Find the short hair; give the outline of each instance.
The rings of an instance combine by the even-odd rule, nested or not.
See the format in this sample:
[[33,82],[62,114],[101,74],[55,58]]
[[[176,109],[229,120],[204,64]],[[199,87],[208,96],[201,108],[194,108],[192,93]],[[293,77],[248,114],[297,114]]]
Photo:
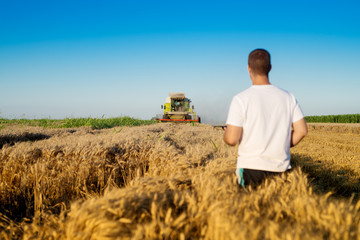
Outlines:
[[265,75],[267,76],[271,69],[271,60],[270,53],[264,49],[254,49],[249,55],[248,60],[248,64],[252,71],[255,75]]

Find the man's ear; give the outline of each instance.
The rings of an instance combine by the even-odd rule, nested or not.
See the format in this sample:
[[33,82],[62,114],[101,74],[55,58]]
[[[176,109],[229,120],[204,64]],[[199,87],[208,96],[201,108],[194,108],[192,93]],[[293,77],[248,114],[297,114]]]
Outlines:
[[249,65],[248,66],[248,71],[250,75],[252,71]]

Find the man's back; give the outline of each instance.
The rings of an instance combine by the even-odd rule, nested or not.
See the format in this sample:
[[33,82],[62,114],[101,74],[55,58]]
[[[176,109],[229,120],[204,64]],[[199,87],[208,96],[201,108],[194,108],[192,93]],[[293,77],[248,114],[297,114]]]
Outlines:
[[235,96],[230,107],[227,123],[236,126],[242,127],[243,131],[242,140],[238,150],[239,154],[237,168],[245,168],[279,172],[287,170],[290,165],[290,152],[289,154],[292,122],[303,118],[300,108],[293,95],[273,85],[253,85],[253,86]]

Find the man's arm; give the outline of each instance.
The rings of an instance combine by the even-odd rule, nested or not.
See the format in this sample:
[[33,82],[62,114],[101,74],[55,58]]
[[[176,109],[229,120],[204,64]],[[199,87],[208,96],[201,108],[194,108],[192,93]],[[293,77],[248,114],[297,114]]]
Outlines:
[[224,138],[225,143],[231,146],[235,146],[236,144],[240,143],[242,138],[243,129],[244,128],[235,126],[228,124],[227,124],[225,129]]
[[297,121],[292,124],[292,128],[293,128],[291,135],[291,141],[290,146],[292,147],[296,145],[307,135],[308,131],[306,122],[304,118],[301,118],[303,119]]

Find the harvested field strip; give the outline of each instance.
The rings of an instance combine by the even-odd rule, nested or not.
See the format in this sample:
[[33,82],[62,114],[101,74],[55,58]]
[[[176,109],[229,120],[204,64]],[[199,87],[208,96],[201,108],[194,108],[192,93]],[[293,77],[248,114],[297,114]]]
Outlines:
[[[50,137],[31,141],[20,141],[3,144],[0,153],[0,238],[9,239],[118,239],[291,239],[360,239],[360,202],[348,197],[358,189],[359,167],[357,134],[345,130],[343,136],[334,130],[310,128],[309,136],[298,146],[291,150],[295,167],[294,171],[268,180],[257,189],[243,190],[236,185],[235,170],[237,149],[224,144],[222,137],[223,131],[207,125],[188,125],[168,123],[137,127],[126,127],[98,130],[89,128],[63,129],[45,129],[33,127],[17,128],[9,125],[0,131],[0,138],[7,135],[42,134]],[[332,190],[338,198],[333,198],[327,190]],[[330,158],[338,151],[336,159]],[[339,143],[334,144],[333,138]]]

